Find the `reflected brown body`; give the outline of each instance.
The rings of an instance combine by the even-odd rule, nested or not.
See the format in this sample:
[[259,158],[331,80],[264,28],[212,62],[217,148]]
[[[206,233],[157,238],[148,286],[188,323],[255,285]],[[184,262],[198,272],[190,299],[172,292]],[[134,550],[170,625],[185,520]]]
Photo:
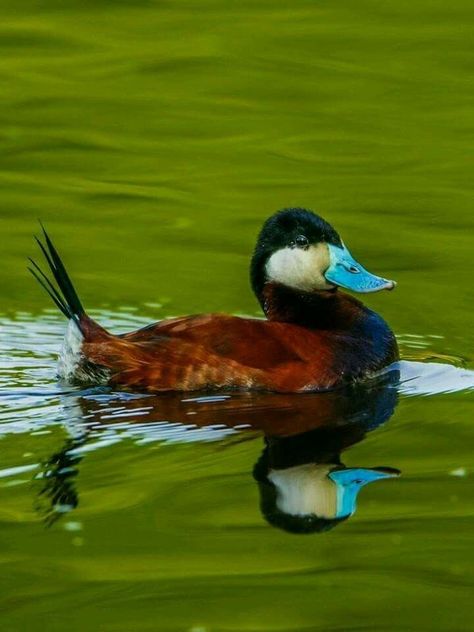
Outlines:
[[[165,421],[204,428],[217,425],[248,431],[261,431],[267,436],[286,437],[306,433],[315,429],[325,427],[340,428],[349,424],[355,427],[374,419],[388,417],[393,410],[397,399],[396,391],[376,382],[371,386],[350,387],[323,393],[290,394],[278,393],[237,392],[224,397],[211,397],[198,393],[165,393],[158,396],[136,395],[124,398],[118,393],[103,401],[92,396],[79,398],[79,404],[86,418],[104,426],[121,420],[120,412],[116,417],[110,415],[110,409],[118,406],[124,413],[124,420],[128,424],[132,423],[143,424]],[[381,398],[385,396],[385,402],[381,406]],[[397,380],[394,372],[392,379]]]

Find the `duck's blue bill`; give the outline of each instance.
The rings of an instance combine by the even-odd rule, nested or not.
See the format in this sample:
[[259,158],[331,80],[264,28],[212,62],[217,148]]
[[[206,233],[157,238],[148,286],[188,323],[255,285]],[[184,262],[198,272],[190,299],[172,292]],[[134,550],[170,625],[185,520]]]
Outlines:
[[329,478],[335,482],[337,486],[337,500],[336,517],[339,518],[350,516],[355,512],[356,508],[357,495],[361,488],[368,483],[385,478],[392,478],[400,475],[400,471],[392,468],[376,468],[372,469],[358,468],[346,468],[348,469],[334,470],[328,474]]
[[374,292],[385,289],[390,290],[394,289],[396,282],[371,274],[366,270],[353,258],[351,254],[345,246],[340,247],[328,243],[330,258],[330,265],[324,275],[327,281],[333,284],[356,292],[365,293]]

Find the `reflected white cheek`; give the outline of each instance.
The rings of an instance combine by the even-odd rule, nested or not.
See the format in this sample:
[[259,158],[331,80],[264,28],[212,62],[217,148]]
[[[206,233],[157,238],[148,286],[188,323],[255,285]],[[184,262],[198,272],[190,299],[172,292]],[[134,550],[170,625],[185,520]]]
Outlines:
[[274,253],[269,259],[266,266],[266,275],[268,280],[280,283],[287,286],[304,291],[309,291],[329,289],[333,286],[328,283],[324,277],[324,273],[329,266],[329,252],[326,244],[311,245],[306,251],[300,248],[283,248]]
[[307,464],[282,470],[270,470],[268,477],[277,489],[277,507],[284,513],[296,516],[303,516],[311,514],[330,519],[336,517],[337,505],[337,486],[326,476],[332,466],[327,465]]

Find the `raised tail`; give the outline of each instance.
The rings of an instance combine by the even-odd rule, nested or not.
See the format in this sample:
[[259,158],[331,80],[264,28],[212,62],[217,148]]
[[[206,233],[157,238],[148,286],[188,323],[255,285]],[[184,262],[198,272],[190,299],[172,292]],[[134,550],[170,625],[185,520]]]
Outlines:
[[27,268],[46,291],[60,311],[69,319],[72,319],[78,326],[81,330],[81,318],[85,315],[85,311],[70,278],[58,253],[44,227],[40,222],[45,242],[44,245],[39,238],[34,236],[45,258],[54,279],[55,283],[46,275],[40,267],[33,259],[29,258],[32,266]]

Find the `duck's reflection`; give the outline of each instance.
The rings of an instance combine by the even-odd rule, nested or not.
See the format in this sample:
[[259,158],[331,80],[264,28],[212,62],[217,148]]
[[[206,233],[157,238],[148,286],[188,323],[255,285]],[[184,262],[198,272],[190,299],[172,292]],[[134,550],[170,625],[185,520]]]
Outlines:
[[400,475],[400,471],[389,467],[345,467],[340,458],[341,451],[364,438],[365,430],[363,424],[348,421],[348,425],[318,428],[292,437],[267,437],[265,448],[254,469],[254,476],[259,486],[261,511],[266,520],[272,525],[294,533],[308,533],[329,530],[355,513],[358,492],[367,483]]
[[[308,533],[325,531],[339,524],[355,513],[358,492],[367,483],[400,475],[399,471],[390,467],[346,467],[341,461],[341,452],[362,440],[370,432],[391,418],[396,406],[398,373],[394,371],[371,385],[354,386],[346,390],[321,394],[290,395],[245,393],[228,396],[177,396],[143,397],[120,394],[88,394],[77,398],[85,428],[93,428],[96,438],[98,428],[106,429],[111,422],[116,427],[121,418],[129,428],[137,428],[146,435],[148,428],[165,425],[163,420],[184,424],[174,428],[183,435],[192,427],[213,432],[216,427],[237,430],[242,438],[251,431],[260,431],[264,437],[264,449],[254,468],[254,477],[259,487],[261,512],[268,523],[293,533]],[[46,462],[43,473],[41,497],[50,499],[45,514],[47,523],[52,524],[59,517],[77,507],[79,500],[75,482],[84,453],[82,449],[91,437],[85,432],[72,439]],[[111,415],[111,411],[117,410],[117,399],[124,416]]]
[[386,376],[383,382],[374,383],[369,387],[357,386],[342,392],[318,396],[325,401],[325,420],[316,415],[318,422],[315,427],[299,434],[276,434],[270,431],[265,438],[265,447],[261,456],[254,468],[254,477],[259,486],[261,511],[268,523],[293,533],[309,533],[325,531],[334,527],[346,520],[355,513],[358,493],[363,486],[371,482],[399,476],[400,471],[391,467],[346,467],[341,460],[341,452],[362,440],[366,434],[390,419],[397,405],[396,372]]

